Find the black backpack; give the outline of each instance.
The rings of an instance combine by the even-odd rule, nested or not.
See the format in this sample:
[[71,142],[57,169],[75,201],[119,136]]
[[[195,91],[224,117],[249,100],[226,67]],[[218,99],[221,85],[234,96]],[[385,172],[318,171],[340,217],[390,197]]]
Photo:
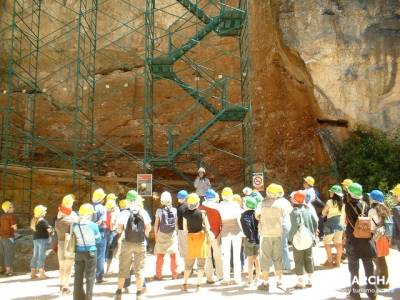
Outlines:
[[162,208],[161,213],[162,211],[162,217],[160,221],[160,231],[164,233],[169,233],[173,232],[176,228],[176,216],[170,208]]
[[132,212],[131,210],[130,216],[128,220],[126,229],[125,230],[125,240],[132,243],[140,243],[145,241],[145,226],[143,218],[140,213],[140,211]]

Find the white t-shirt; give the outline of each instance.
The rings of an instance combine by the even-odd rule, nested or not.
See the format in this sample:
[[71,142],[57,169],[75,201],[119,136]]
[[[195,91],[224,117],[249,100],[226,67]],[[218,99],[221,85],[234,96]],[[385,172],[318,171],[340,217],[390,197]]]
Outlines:
[[[128,209],[124,210],[119,214],[117,222],[118,222],[118,225],[122,225],[124,226],[124,230],[127,226],[127,223],[130,216],[131,212],[137,212],[137,210],[131,209]],[[142,217],[145,225],[151,225],[151,219],[149,215],[146,210],[140,208],[139,213]]]
[[314,202],[316,199],[317,198],[315,190],[313,187],[312,187],[305,189],[306,195],[306,203],[308,204]]
[[218,208],[221,216],[222,222],[223,220],[236,219],[240,219],[240,218],[242,211],[239,204],[237,202],[229,201],[223,201],[219,203],[219,208]]
[[283,219],[284,225],[289,227],[290,229],[290,213],[292,212],[293,208],[289,201],[286,199],[282,197],[276,200],[275,200],[272,206],[273,207],[277,207],[282,209],[284,213],[283,215]]

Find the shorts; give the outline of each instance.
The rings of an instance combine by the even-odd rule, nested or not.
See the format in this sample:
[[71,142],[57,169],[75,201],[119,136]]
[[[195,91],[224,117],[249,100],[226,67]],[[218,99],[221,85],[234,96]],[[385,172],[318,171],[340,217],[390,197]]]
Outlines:
[[283,256],[282,237],[262,237],[260,243],[260,264],[262,272],[269,271],[270,265],[271,260],[274,266],[275,271],[281,271],[283,268]]
[[244,253],[246,257],[253,256],[258,256],[259,252],[259,244],[251,243],[246,239],[244,239],[243,248],[244,246]]
[[121,252],[119,260],[119,278],[129,278],[131,269],[132,261],[132,255],[133,257],[133,264],[134,268],[135,276],[140,278],[144,278],[145,274],[146,245],[143,243],[132,243],[124,241],[123,240],[121,248]]
[[323,240],[324,244],[333,244],[331,243],[338,244],[342,244],[343,236],[343,231],[337,231],[331,234],[323,236]]

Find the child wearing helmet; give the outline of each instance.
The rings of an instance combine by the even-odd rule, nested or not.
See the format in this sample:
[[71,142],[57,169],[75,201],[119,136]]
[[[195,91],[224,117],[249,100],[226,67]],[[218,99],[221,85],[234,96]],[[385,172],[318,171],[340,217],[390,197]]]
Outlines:
[[188,232],[187,237],[187,251],[185,260],[184,283],[182,287],[182,291],[188,291],[188,280],[191,273],[194,265],[197,261],[198,272],[197,289],[198,291],[202,282],[205,268],[206,259],[208,255],[207,236],[210,232],[210,226],[207,218],[199,208],[200,202],[200,197],[195,193],[191,193],[188,197],[187,201],[188,207],[184,214],[183,223],[183,228]]
[[216,275],[218,280],[223,280],[222,257],[220,243],[220,235],[222,224],[221,216],[219,210],[219,198],[218,194],[213,189],[209,189],[204,196],[204,201],[201,205],[199,209],[205,212],[210,225],[210,229],[213,234],[215,238],[211,240],[210,244],[208,246],[208,257],[206,263],[206,271],[207,283],[212,284],[216,282],[215,278],[213,262],[214,260]]
[[120,210],[117,204],[117,196],[113,193],[111,193],[106,196],[106,205],[105,203],[106,211],[106,220],[104,224],[104,229],[106,244],[105,248],[106,248],[105,254],[106,262],[106,273],[110,273],[113,258],[117,252],[118,240],[117,228],[118,226],[117,222],[119,214],[120,214]]
[[[326,203],[325,207],[322,211],[322,216],[327,218],[323,228],[324,235],[323,239],[326,252],[327,256],[327,261],[322,265],[329,267],[335,266],[340,267],[343,250],[342,242],[344,229],[341,223],[342,216],[343,212],[343,198],[344,196],[343,191],[340,185],[333,185],[329,190],[330,199]],[[336,255],[335,260],[333,260],[332,249],[332,245],[334,245],[336,249]]]
[[172,197],[169,191],[164,191],[161,195],[160,200],[162,207],[157,209],[155,216],[154,230],[155,238],[155,244],[154,253],[157,257],[156,264],[156,271],[155,280],[162,280],[162,270],[165,254],[170,254],[170,264],[172,279],[178,279],[176,256],[178,250],[178,244],[176,226],[177,228],[177,212],[176,208],[172,207]]
[[31,221],[31,226],[30,226],[33,231],[33,255],[31,261],[31,278],[33,279],[37,278],[37,271],[39,271],[39,278],[44,279],[48,278],[45,272],[44,265],[45,267],[45,254],[48,245],[50,234],[52,231],[52,229],[48,222],[45,218],[47,212],[47,208],[43,205],[39,205],[34,208],[34,216]]
[[[233,269],[234,277],[233,279],[235,284],[241,284],[241,247],[243,234],[240,221],[242,210],[238,202],[234,201],[234,195],[232,189],[226,186],[222,191],[221,195],[222,201],[219,205],[219,210],[222,222],[221,237],[221,247],[223,266],[223,280],[222,284],[227,285],[231,284],[231,255],[233,256]],[[231,254],[231,248],[233,250]]]
[[[73,299],[75,300],[86,299],[91,300],[93,296],[93,287],[95,282],[97,259],[97,245],[101,240],[101,236],[98,225],[92,221],[95,210],[92,204],[87,203],[80,206],[79,211],[79,221],[73,225],[73,233],[76,238],[75,272],[74,281]],[[86,291],[83,286],[84,278],[86,279]]]
[[371,299],[376,299],[376,286],[375,284],[373,258],[376,257],[376,253],[375,244],[371,236],[370,238],[357,238],[354,234],[356,223],[360,217],[364,217],[368,216],[369,206],[362,200],[363,196],[363,187],[359,184],[354,182],[349,185],[347,199],[345,199],[345,209],[347,225],[346,228],[346,250],[350,275],[351,290],[349,296],[353,299],[360,299],[359,274],[359,260],[361,259],[364,266],[365,274],[367,281],[366,289],[368,297]]
[[55,230],[57,234],[58,240],[58,249],[57,253],[59,265],[60,288],[62,295],[69,295],[71,292],[69,288],[69,282],[71,274],[73,261],[74,261],[73,257],[65,256],[65,245],[66,235],[71,233],[72,225],[78,221],[78,216],[72,209],[73,204],[76,199],[71,195],[66,195],[63,199],[58,211],[57,218],[55,222]]
[[282,208],[275,205],[276,200],[283,196],[282,192],[283,190],[280,185],[272,183],[266,188],[266,197],[258,206],[255,213],[256,218],[259,220],[259,231],[261,239],[260,248],[260,264],[262,273],[263,281],[258,287],[259,290],[269,291],[269,270],[271,261],[273,262],[275,273],[278,278],[277,287],[281,287],[282,283],[281,284],[283,269],[283,252],[282,243],[283,225],[284,211]]
[[184,214],[188,207],[186,201],[188,196],[188,192],[186,190],[182,190],[177,193],[178,206],[177,207],[177,223],[178,243],[178,247],[179,253],[182,258],[185,258],[186,256],[187,237],[187,233],[183,228],[183,218]]
[[12,269],[15,252],[15,231],[17,228],[16,218],[14,214],[14,207],[13,203],[9,201],[6,201],[2,203],[1,207],[4,212],[5,213],[0,215],[0,274],[5,274],[8,276],[13,276]]
[[[252,285],[254,283],[256,286],[260,276],[260,265],[258,257],[259,253],[259,242],[258,225],[258,221],[255,217],[255,210],[258,204],[257,200],[249,195],[246,195],[244,199],[243,203],[245,211],[241,215],[240,221],[244,235],[245,235],[243,247],[244,247],[244,253],[247,258],[248,270],[248,286]],[[256,272],[254,282],[253,281],[253,277],[254,271]],[[250,192],[251,195],[251,189]]]
[[374,260],[376,267],[375,273],[377,276],[378,288],[389,288],[389,284],[388,279],[389,275],[388,272],[388,268],[385,257],[389,254],[390,239],[393,232],[386,232],[386,228],[385,224],[388,222],[393,223],[390,209],[386,205],[384,201],[385,200],[384,195],[380,190],[372,190],[368,195],[370,202],[371,208],[368,213],[368,217],[372,220],[371,229],[374,235],[374,239],[376,244],[377,256]]
[[100,233],[101,239],[97,246],[97,255],[96,278],[96,283],[102,283],[107,281],[104,278],[104,269],[106,250],[106,242],[107,244],[105,233],[105,224],[107,217],[107,211],[104,204],[103,205],[106,195],[106,194],[102,188],[98,188],[93,192],[92,197],[92,201],[95,212],[94,212],[92,221],[98,225]]

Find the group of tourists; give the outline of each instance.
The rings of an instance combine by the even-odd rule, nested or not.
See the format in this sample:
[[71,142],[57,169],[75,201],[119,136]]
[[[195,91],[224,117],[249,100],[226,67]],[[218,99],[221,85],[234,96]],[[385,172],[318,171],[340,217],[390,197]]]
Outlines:
[[[57,239],[57,251],[59,263],[60,290],[63,295],[72,293],[75,300],[92,299],[94,284],[106,282],[105,273],[109,272],[114,258],[119,264],[118,282],[115,298],[120,299],[123,292],[129,292],[128,288],[131,282],[131,274],[135,274],[136,296],[139,300],[147,286],[145,278],[147,245],[150,232],[153,228],[155,240],[154,253],[156,259],[154,280],[161,280],[165,278],[162,271],[165,255],[169,256],[172,279],[177,279],[182,275],[178,270],[179,262],[183,257],[184,265],[182,291],[190,290],[189,279],[193,273],[197,273],[196,290],[205,282],[213,284],[219,281],[222,285],[241,284],[243,267],[247,262],[247,277],[244,284],[268,292],[272,284],[284,290],[282,277],[292,271],[289,249],[291,243],[293,251],[294,271],[297,276],[294,289],[312,288],[314,268],[313,249],[321,235],[326,251],[325,267],[339,267],[346,255],[351,285],[349,298],[360,299],[359,272],[359,260],[363,263],[367,279],[367,287],[365,291],[370,299],[375,299],[377,288],[389,288],[388,269],[385,258],[391,244],[400,249],[400,183],[391,192],[396,204],[390,208],[385,204],[385,195],[378,189],[365,194],[361,185],[347,179],[329,189],[329,200],[323,204],[314,188],[315,180],[309,176],[304,179],[302,190],[293,191],[287,199],[281,185],[272,183],[266,188],[265,197],[258,191],[245,187],[240,194],[235,194],[230,187],[225,187],[220,194],[213,190],[201,167],[195,182],[196,193],[191,193],[181,189],[176,195],[177,207],[173,207],[174,196],[166,190],[160,196],[161,207],[155,211],[153,227],[150,215],[144,208],[144,200],[135,190],[131,190],[117,203],[117,196],[112,193],[107,195],[101,187],[93,192],[92,203],[82,204],[77,212],[73,212],[74,195],[67,195],[62,199],[53,228],[46,219],[47,207],[39,205],[34,208],[31,226],[33,233],[33,255],[31,261],[31,278],[46,279],[45,259],[49,241],[55,232]],[[12,277],[16,223],[13,204],[7,201],[1,205],[4,212],[0,217],[0,271]],[[70,280],[73,264],[75,269],[73,291],[70,290]],[[273,267],[275,278],[270,278],[270,268]]]

